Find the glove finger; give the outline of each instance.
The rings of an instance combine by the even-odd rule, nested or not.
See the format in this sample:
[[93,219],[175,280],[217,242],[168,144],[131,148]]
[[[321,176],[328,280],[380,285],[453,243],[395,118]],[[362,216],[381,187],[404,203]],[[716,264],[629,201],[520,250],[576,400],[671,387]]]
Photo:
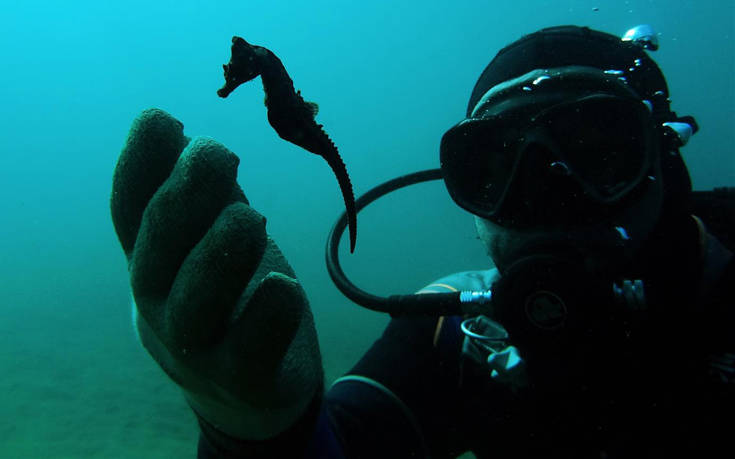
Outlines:
[[149,109],[142,112],[134,121],[129,132],[126,143],[120,155],[114,173],[111,200],[111,213],[116,232],[126,255],[130,257],[138,232],[144,210],[152,196],[169,175],[189,139],[183,135],[183,124],[164,111],[157,109]]
[[241,294],[251,279],[263,256],[267,242],[264,217],[244,203],[234,203],[224,209],[212,227],[187,257],[177,275],[166,305],[166,338],[170,340],[171,348],[193,350],[213,344],[217,339],[221,339],[222,331],[226,325]]
[[270,272],[277,272],[293,278],[297,277],[294,271],[272,238],[268,236],[266,249],[262,259],[253,277],[254,281],[250,282],[245,291],[238,304],[239,308],[235,315],[240,314],[254,292],[259,286],[261,280],[265,278]]
[[222,210],[237,195],[236,172],[239,160],[235,155],[220,144],[210,139],[197,138],[189,144],[177,162],[170,176],[156,192],[145,210],[131,260],[131,285],[141,313],[155,326],[156,318],[161,319],[158,309],[162,307],[183,260],[206,233]]
[[[312,319],[305,293],[297,280],[277,272],[271,272],[258,284],[242,313],[231,326],[228,335],[226,360],[220,367],[234,370],[237,374],[230,377],[238,383],[236,390],[244,394],[259,394],[252,403],[262,403],[264,407],[275,402],[279,404],[292,397],[283,392],[281,385],[289,384],[292,378],[281,373],[300,330],[307,332],[311,345],[315,346],[318,356],[318,347]],[[310,366],[312,359],[306,359],[301,365]],[[302,376],[300,371],[295,371],[292,377],[297,378]],[[307,353],[297,352],[293,355],[306,357]],[[304,320],[310,321],[306,327],[302,327]],[[301,386],[308,379],[301,379]],[[272,401],[267,397],[275,397]]]

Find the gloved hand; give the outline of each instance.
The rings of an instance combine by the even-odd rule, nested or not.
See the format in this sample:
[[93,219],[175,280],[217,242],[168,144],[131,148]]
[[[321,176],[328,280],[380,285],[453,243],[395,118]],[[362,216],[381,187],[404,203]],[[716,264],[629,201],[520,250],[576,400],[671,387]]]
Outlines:
[[314,397],[321,397],[323,376],[317,338],[308,301],[290,266],[265,230],[265,218],[252,209],[235,179],[239,158],[213,139],[184,137],[182,123],[159,109],[144,110],[133,124],[114,173],[111,207],[114,226],[128,261],[132,290],[137,310],[136,325],[143,345],[168,375],[182,388],[188,401],[197,414],[220,432],[242,440],[263,440],[284,431],[302,415]]

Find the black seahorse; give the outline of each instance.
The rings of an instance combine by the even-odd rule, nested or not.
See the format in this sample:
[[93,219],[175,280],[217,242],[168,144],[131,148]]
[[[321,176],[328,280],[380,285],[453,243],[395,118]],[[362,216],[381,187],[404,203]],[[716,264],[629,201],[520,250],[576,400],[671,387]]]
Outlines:
[[350,241],[350,251],[354,252],[356,240],[356,211],[353,191],[349,176],[337,148],[323,129],[323,124],[316,124],[315,117],[318,111],[317,104],[305,101],[301,96],[300,91],[295,91],[293,83],[281,61],[274,53],[264,47],[249,44],[242,38],[236,36],[232,38],[231,57],[229,64],[222,65],[224,69],[225,85],[216,92],[221,97],[225,98],[240,85],[254,79],[260,74],[266,96],[265,103],[269,122],[281,138],[288,141],[324,158],[336,176],[342,193],[348,218]]

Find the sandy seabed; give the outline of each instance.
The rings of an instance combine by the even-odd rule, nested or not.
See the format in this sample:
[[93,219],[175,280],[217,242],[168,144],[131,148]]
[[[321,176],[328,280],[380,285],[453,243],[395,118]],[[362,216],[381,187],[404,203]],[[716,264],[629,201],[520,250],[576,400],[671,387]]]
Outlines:
[[195,419],[177,389],[139,346],[128,321],[116,314],[82,318],[72,311],[61,313],[57,311],[54,317],[34,317],[29,314],[5,317],[0,328],[4,342],[0,350],[0,368],[3,374],[0,384],[0,458],[73,458],[88,457],[111,458],[177,458],[195,457],[198,432]]
[[[130,324],[129,308],[123,296],[115,306],[107,304],[97,310],[87,305],[74,310],[59,304],[33,308],[26,305],[21,309],[6,305],[0,305],[0,442],[0,458],[195,458],[199,431],[195,419],[179,390],[165,375],[139,344]],[[372,339],[373,334],[338,346],[326,344],[331,338],[329,321],[320,325],[326,380],[331,381],[347,369]]]

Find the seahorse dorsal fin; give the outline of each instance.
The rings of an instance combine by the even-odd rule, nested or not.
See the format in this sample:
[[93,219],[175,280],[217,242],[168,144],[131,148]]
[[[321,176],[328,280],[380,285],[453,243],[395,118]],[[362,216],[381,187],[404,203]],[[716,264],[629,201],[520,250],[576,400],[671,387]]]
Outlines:
[[319,108],[318,104],[314,102],[311,102],[307,101],[305,102],[307,106],[312,113],[312,117],[313,115],[314,117],[318,114]]

